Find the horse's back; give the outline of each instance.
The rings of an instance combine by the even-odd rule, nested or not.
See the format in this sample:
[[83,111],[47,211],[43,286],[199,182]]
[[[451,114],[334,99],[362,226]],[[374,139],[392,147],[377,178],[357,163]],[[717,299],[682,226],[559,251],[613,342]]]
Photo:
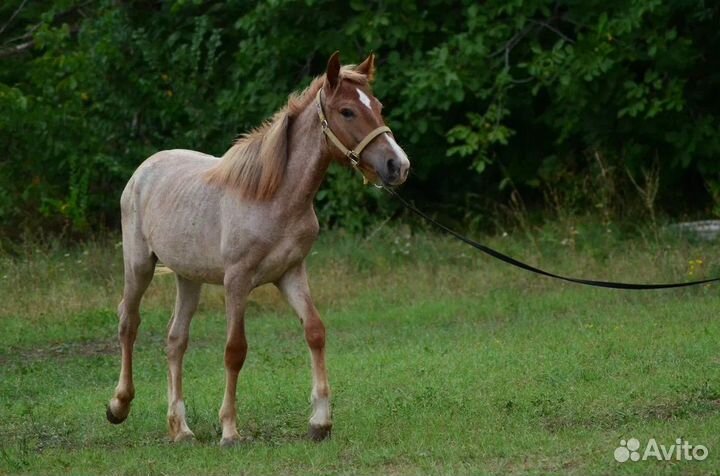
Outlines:
[[182,184],[188,180],[195,181],[204,179],[204,175],[207,170],[217,163],[219,159],[210,155],[195,151],[179,149],[161,151],[154,154],[141,163],[128,182],[121,196],[121,206],[123,213],[131,211],[130,207],[138,205],[138,201],[148,200],[153,193],[182,192]]

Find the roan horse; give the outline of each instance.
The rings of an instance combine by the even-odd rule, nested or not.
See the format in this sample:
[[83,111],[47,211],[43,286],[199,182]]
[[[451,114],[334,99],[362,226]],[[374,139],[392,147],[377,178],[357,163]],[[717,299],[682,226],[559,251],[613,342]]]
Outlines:
[[[331,430],[330,392],[324,358],[325,330],[309,291],[305,262],[319,229],[312,202],[332,160],[349,161],[369,180],[391,186],[405,182],[410,164],[406,154],[397,144],[381,115],[382,105],[369,90],[375,71],[373,54],[358,66],[341,67],[338,52],[330,57],[325,74],[315,79],[303,93],[291,95],[287,104],[266,123],[238,140],[220,159],[199,152],[184,150],[161,151],[144,161],[127,183],[121,198],[124,269],[124,292],[118,308],[121,363],[119,382],[107,408],[107,419],[114,424],[126,420],[135,393],[132,375],[132,353],[140,322],[140,300],[152,279],[158,259],[176,274],[177,300],[167,335],[168,377],[168,426],[172,441],[188,440],[194,436],[187,424],[182,389],[182,361],[188,342],[190,322],[197,306],[202,283],[223,284],[226,296],[227,334],[225,349],[226,387],[219,415],[222,428],[221,445],[231,445],[240,440],[236,425],[236,383],[247,353],[243,316],[250,290],[266,283],[275,283],[300,318],[312,359],[312,415],[309,421],[309,436],[316,441],[326,438]],[[356,145],[349,151],[344,145]]]

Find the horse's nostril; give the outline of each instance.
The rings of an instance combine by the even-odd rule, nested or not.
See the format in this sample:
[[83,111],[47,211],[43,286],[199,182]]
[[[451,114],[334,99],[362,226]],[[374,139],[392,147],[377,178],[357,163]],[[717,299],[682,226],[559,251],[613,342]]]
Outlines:
[[388,159],[387,162],[387,167],[388,173],[393,174],[398,171],[397,161],[394,159]]

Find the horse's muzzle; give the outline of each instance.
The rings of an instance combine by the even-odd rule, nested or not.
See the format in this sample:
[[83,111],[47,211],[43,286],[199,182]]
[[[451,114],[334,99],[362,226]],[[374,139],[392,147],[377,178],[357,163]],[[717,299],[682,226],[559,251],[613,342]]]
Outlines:
[[409,159],[402,157],[393,157],[387,159],[385,163],[386,170],[382,177],[383,181],[388,185],[394,186],[402,184],[407,178],[410,166]]

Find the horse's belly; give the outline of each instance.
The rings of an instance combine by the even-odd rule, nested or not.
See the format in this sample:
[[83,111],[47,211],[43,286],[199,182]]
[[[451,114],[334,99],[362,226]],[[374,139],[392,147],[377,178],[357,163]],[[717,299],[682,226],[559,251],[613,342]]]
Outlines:
[[207,155],[191,151],[175,150],[160,152],[144,162],[133,175],[134,184],[123,211],[124,215],[136,215],[135,221],[141,224],[141,232],[150,249],[161,263],[179,275],[197,281],[222,284],[224,273],[220,247],[222,226],[219,209],[222,196],[221,191],[208,185],[204,178],[204,172],[216,162]]
[[175,265],[162,263],[177,274],[189,280],[203,283],[223,285],[224,280],[224,272],[223,268],[195,266],[189,267],[179,264]]
[[222,284],[224,277],[224,269],[221,262],[217,261],[209,254],[207,249],[203,250],[206,252],[185,249],[181,252],[174,250],[166,250],[161,247],[158,249],[152,249],[157,256],[160,263],[170,269],[177,274],[190,280],[200,282],[212,284]]
[[151,249],[161,263],[179,275],[194,281],[215,284],[222,284],[224,276],[224,267],[221,255],[219,233],[211,233],[212,227],[198,219],[193,223],[186,224],[182,226],[167,227],[159,226],[153,229],[148,238],[148,242]]

